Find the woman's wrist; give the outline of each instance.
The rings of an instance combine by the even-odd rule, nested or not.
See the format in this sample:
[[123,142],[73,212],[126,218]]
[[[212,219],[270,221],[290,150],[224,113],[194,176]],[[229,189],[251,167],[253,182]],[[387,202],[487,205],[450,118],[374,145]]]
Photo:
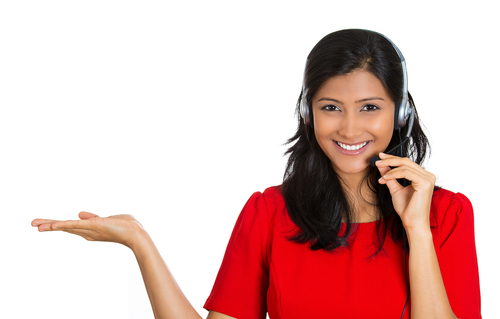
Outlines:
[[125,244],[128,247],[135,253],[135,252],[146,244],[151,241],[149,235],[145,229],[139,223],[134,221],[132,234],[129,239]]
[[433,237],[432,234],[430,227],[416,227],[414,228],[407,228],[405,229],[407,236],[409,245],[411,246],[412,242],[432,242]]

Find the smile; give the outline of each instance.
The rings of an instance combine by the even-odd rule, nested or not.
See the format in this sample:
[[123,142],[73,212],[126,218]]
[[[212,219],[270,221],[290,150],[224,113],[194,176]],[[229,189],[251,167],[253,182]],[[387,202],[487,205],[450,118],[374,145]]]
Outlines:
[[349,145],[345,144],[335,141],[335,143],[343,149],[349,151],[355,151],[360,149],[364,147],[368,144],[368,141],[359,144]]

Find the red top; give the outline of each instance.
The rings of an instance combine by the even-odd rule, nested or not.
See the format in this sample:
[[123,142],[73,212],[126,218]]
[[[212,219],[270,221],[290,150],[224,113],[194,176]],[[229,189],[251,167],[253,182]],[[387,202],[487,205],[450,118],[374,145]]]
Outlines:
[[[311,252],[309,245],[292,242],[287,238],[296,231],[296,226],[289,217],[279,187],[272,187],[265,190],[263,194],[259,192],[253,194],[244,207],[236,223],[212,291],[204,307],[239,319],[249,319],[266,318],[266,311],[271,319],[342,318],[400,318],[407,296],[404,271],[404,251],[400,244],[396,244],[388,233],[381,253],[370,259],[377,246],[375,228],[376,222],[358,224],[350,248],[339,248],[332,253],[321,250]],[[431,229],[442,276],[452,310],[458,318],[467,319],[481,318],[479,280],[474,235],[473,209],[470,202],[464,195],[441,189],[434,192],[431,211]],[[405,318],[409,318],[410,303],[405,312]]]

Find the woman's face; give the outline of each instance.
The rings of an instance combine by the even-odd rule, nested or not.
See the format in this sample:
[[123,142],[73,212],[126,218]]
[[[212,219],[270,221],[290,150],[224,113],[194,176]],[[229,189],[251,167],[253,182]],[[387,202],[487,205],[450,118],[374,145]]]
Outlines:
[[394,120],[395,104],[389,96],[385,88],[379,79],[369,72],[360,69],[345,75],[332,77],[323,84],[313,97],[312,106],[315,136],[321,148],[331,161],[334,169],[339,175],[347,177],[351,174],[365,174],[369,166],[369,160],[386,149],[392,137],[394,129]]

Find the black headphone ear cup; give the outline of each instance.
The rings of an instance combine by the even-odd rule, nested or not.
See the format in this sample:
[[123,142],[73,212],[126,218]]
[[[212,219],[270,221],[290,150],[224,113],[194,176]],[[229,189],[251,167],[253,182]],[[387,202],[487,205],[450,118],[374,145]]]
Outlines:
[[303,119],[305,124],[308,125],[310,122],[310,117],[309,107],[306,101],[306,95],[305,90],[302,91],[304,92],[301,98],[300,107],[300,114]]
[[395,108],[395,116],[394,129],[397,130],[406,126],[408,118],[412,116],[413,110],[411,106],[409,101],[407,101],[404,106],[402,102],[396,103]]
[[[395,109],[394,126],[394,130],[398,130],[403,127],[406,123],[404,116],[404,114],[402,118],[402,112],[403,114],[405,113],[400,111],[402,111],[402,104],[403,103],[399,102],[395,104]],[[405,124],[401,125],[402,121]]]
[[304,113],[304,121],[307,126],[310,122],[310,114],[309,109],[307,105],[308,104],[305,104]]

